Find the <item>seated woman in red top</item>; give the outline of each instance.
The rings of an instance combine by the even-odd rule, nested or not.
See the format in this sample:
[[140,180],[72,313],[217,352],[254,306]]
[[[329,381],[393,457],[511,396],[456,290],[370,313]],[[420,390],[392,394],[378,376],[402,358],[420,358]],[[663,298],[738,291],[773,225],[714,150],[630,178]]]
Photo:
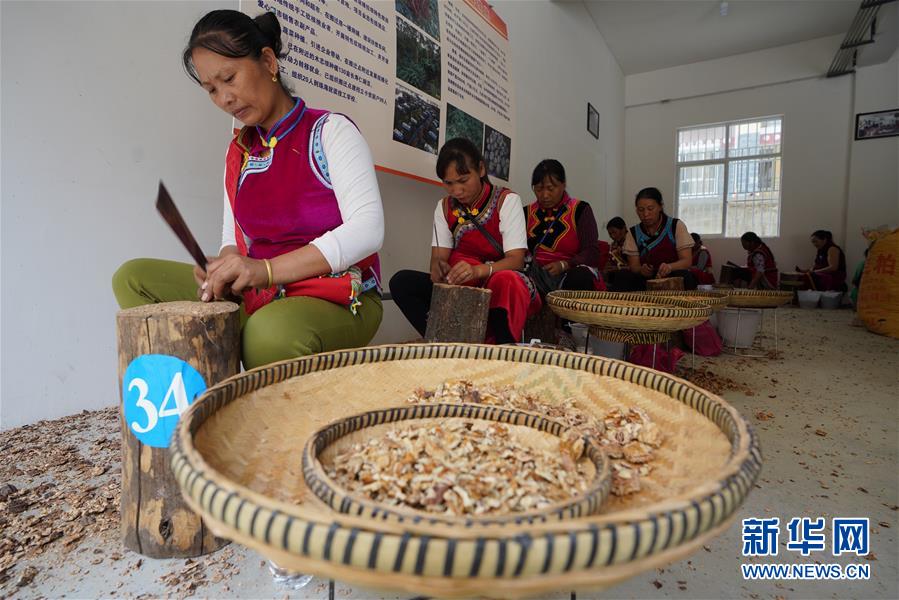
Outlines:
[[566,179],[564,167],[558,160],[546,159],[538,164],[532,173],[532,186],[537,200],[527,207],[527,244],[533,258],[542,269],[534,279],[541,296],[556,289],[577,290],[604,290],[605,286],[600,273],[600,252],[596,222],[590,204],[569,196],[566,190]]
[[694,243],[683,221],[668,216],[664,211],[661,192],[657,188],[651,187],[639,191],[635,198],[636,211],[641,223],[629,229],[624,245],[623,251],[628,261],[629,271],[622,271],[616,276],[613,289],[617,291],[629,291],[646,290],[646,280],[656,278],[683,277],[684,289],[696,289],[697,284],[695,276],[689,271],[692,260],[692,248]]
[[611,272],[628,268],[627,260],[623,253],[623,245],[626,239],[628,229],[626,224],[622,217],[616,216],[609,221],[606,226],[607,233],[612,241],[610,246],[609,259],[604,268],[604,272]]
[[767,245],[753,232],[746,232],[741,237],[741,244],[747,252],[747,268],[737,270],[734,282],[737,287],[746,287],[750,289],[757,289],[772,290],[778,288],[779,278],[779,271],[773,254]]
[[425,332],[434,283],[482,286],[492,290],[486,340],[490,343],[512,343],[520,340],[527,317],[539,311],[542,304],[533,282],[522,272],[527,252],[524,214],[519,196],[511,190],[493,185],[487,176],[485,161],[477,147],[467,139],[455,138],[448,141],[439,152],[436,169],[448,195],[438,202],[434,217],[430,267],[430,273],[408,270],[399,271],[391,279],[389,285],[393,299],[408,320],[422,336]]
[[846,291],[846,261],[844,251],[833,242],[833,237],[831,231],[817,230],[811,235],[811,242],[817,250],[813,268],[804,271],[796,267],[797,271],[810,274],[814,281],[816,288],[823,291]]
[[690,270],[696,278],[698,284],[715,284],[712,259],[709,251],[703,244],[700,235],[696,233],[690,233],[691,236],[694,241],[694,245],[692,249],[692,262]]

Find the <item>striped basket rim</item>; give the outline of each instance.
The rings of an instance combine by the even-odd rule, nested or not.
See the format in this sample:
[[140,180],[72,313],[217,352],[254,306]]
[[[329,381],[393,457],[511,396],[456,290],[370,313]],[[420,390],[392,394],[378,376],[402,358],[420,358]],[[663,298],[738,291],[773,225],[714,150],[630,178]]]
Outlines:
[[[713,311],[709,305],[667,296],[655,296],[639,293],[620,292],[554,291],[546,296],[547,302],[552,310],[559,316],[576,322],[616,329],[650,331],[673,331],[690,328],[707,320]],[[634,302],[648,303],[653,306],[644,306],[620,304]],[[608,305],[602,302],[609,301]]]
[[729,292],[720,290],[715,291],[701,290],[686,290],[682,291],[676,290],[652,290],[640,293],[652,296],[671,297],[677,298],[709,305],[713,311],[717,311],[726,306],[728,301]]
[[789,290],[753,290],[734,288],[730,293],[728,300],[728,306],[739,307],[775,308],[791,302],[793,298],[793,291]]
[[371,518],[383,518],[383,514],[396,521],[416,519],[432,524],[443,523],[463,527],[533,523],[576,518],[597,513],[608,495],[611,483],[611,469],[609,459],[592,436],[583,436],[586,458],[595,466],[595,476],[584,493],[542,509],[504,515],[453,517],[382,504],[341,488],[326,472],[318,457],[328,447],[344,436],[377,425],[415,419],[460,418],[493,421],[522,426],[560,437],[570,429],[561,423],[538,414],[490,405],[435,403],[368,411],[340,419],[321,428],[313,434],[304,446],[302,457],[303,472],[308,487],[319,499],[339,513]]
[[672,336],[671,332],[643,331],[612,329],[594,325],[589,327],[589,332],[592,337],[608,342],[630,344],[653,344],[668,342]]
[[[170,447],[171,465],[187,502],[215,533],[254,548],[295,570],[364,582],[373,586],[411,591],[427,589],[431,595],[508,597],[526,595],[561,587],[606,585],[683,554],[686,549],[724,530],[759,476],[762,460],[757,436],[747,421],[722,399],[676,377],[619,361],[563,351],[523,347],[456,344],[411,344],[370,347],[324,353],[262,367],[234,376],[210,388],[183,414]],[[211,416],[244,394],[293,377],[357,364],[432,358],[506,361],[566,368],[622,380],[665,394],[700,413],[716,425],[730,442],[729,457],[716,476],[677,496],[645,507],[563,521],[494,528],[477,526],[469,528],[409,522],[395,523],[343,515],[317,506],[285,503],[238,484],[209,465],[192,443],[195,435]]]

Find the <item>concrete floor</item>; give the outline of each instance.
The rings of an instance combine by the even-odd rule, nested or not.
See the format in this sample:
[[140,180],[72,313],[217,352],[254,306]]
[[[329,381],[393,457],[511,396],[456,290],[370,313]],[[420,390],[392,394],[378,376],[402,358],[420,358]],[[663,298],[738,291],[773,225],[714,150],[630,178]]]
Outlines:
[[[748,582],[741,579],[741,532],[738,524],[688,559],[636,577],[601,594],[581,592],[577,598],[899,598],[899,511],[899,409],[899,340],[877,336],[851,324],[852,312],[790,309],[780,310],[779,327],[783,360],[751,359],[728,355],[697,361],[717,374],[735,380],[742,389],[721,394],[744,414],[758,430],[766,463],[757,486],[741,510],[740,517],[780,517],[782,525],[794,517],[825,517],[829,526],[831,517],[869,517],[871,521],[871,554],[866,558],[831,557],[829,537],[826,551],[805,559],[786,549],[786,530],[782,527],[780,556],[755,562],[861,563],[871,565],[870,581]],[[7,583],[0,586],[0,597],[181,597],[189,595],[217,598],[328,598],[328,583],[317,579],[301,590],[293,593],[274,585],[259,555],[234,545],[198,561],[141,559],[119,547],[114,532],[88,540],[75,551],[64,555],[53,548],[40,556],[21,560]],[[362,590],[338,581],[335,598],[400,598]],[[38,568],[32,583],[16,589],[15,580],[28,565]],[[567,589],[552,597],[569,598]]]

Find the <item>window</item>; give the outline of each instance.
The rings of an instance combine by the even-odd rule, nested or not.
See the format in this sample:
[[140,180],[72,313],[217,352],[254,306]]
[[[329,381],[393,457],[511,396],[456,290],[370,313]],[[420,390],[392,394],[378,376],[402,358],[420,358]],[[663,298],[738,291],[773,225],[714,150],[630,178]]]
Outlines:
[[678,129],[677,146],[677,214],[693,233],[738,237],[747,231],[753,231],[763,237],[778,237],[781,199],[782,155],[782,116]]

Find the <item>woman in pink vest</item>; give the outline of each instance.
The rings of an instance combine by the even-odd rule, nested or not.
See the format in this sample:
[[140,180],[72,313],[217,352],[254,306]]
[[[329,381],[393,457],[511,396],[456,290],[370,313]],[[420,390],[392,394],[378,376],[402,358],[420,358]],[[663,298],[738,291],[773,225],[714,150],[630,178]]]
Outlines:
[[236,10],[213,10],[195,25],[182,59],[187,72],[207,92],[214,105],[245,124],[229,145],[226,158],[222,244],[218,256],[210,259],[206,271],[180,263],[142,258],[125,263],[114,276],[113,289],[122,308],[155,302],[197,299],[211,301],[235,294],[242,297],[242,358],[246,369],[289,358],[369,343],[381,321],[378,252],[383,240],[383,212],[371,155],[361,134],[347,117],[308,107],[302,99],[293,97],[281,78],[278,61],[282,55],[281,28],[276,16],[266,12],[254,19]]
[[701,237],[698,233],[694,232],[690,234],[694,241],[694,245],[691,251],[692,255],[692,261],[690,269],[696,279],[698,284],[710,285],[715,283],[715,278],[713,272],[713,264],[711,255],[709,250],[703,243]]
[[433,232],[429,273],[410,270],[399,271],[390,280],[390,289],[393,299],[408,320],[421,335],[425,334],[434,283],[481,286],[491,290],[486,343],[510,343],[520,341],[526,318],[540,310],[541,300],[531,279],[522,272],[527,251],[525,223],[520,196],[509,189],[493,185],[487,175],[486,164],[478,148],[469,139],[455,138],[448,141],[439,152],[436,169],[448,195],[438,202],[434,213]]
[[847,272],[845,255],[842,249],[834,243],[832,232],[825,230],[817,230],[812,234],[810,239],[812,244],[817,250],[814,263],[811,269],[803,271],[797,267],[796,270],[810,275],[813,279],[818,290],[829,291],[847,291],[846,280]]
[[773,254],[767,245],[753,232],[746,232],[741,237],[741,244],[747,252],[747,268],[738,270],[735,276],[735,283],[739,288],[744,286],[750,289],[763,289],[772,290],[778,288],[779,278],[779,271]]
[[527,224],[528,248],[542,272],[534,279],[539,291],[542,295],[557,289],[576,290],[604,290],[605,286],[600,271],[600,251],[597,226],[590,204],[568,196],[564,166],[558,161],[550,158],[539,162],[532,175],[532,187],[537,200],[527,207]]
[[682,220],[670,217],[665,212],[661,193],[657,188],[651,187],[638,191],[635,200],[636,212],[640,220],[639,224],[630,228],[624,243],[623,252],[628,261],[629,271],[622,271],[615,279],[614,291],[633,291],[646,289],[646,280],[655,278],[683,277],[684,289],[696,289],[697,283],[695,276],[689,271],[692,261],[692,249],[694,242]]

